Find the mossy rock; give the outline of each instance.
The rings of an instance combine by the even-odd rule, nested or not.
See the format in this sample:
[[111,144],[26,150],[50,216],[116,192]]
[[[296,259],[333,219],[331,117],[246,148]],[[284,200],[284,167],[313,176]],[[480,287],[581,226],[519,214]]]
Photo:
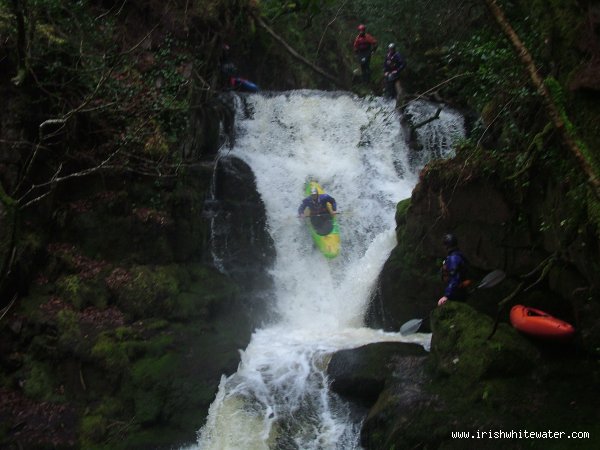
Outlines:
[[406,217],[408,213],[409,209],[411,205],[411,198],[408,198],[401,201],[397,204],[396,209],[395,220],[397,225],[402,225],[406,223]]
[[132,362],[147,356],[157,357],[164,354],[173,342],[173,337],[165,328],[165,322],[160,320],[150,320],[147,324],[147,328],[134,329],[133,327],[120,327],[115,330],[101,333],[91,351],[91,355],[99,364],[107,369],[112,374],[128,373],[132,368]]
[[118,341],[109,333],[104,333],[99,336],[99,338],[91,350],[91,357],[99,362],[102,367],[106,368],[111,379],[113,378],[125,370],[130,364],[127,345]]
[[155,267],[145,266],[135,266],[129,270],[132,279],[114,290],[117,306],[133,318],[152,317],[164,317],[169,315],[176,306],[176,299],[179,293],[183,270],[176,266],[159,266]]
[[26,358],[25,366],[22,372],[25,375],[23,383],[23,392],[30,398],[38,400],[53,401],[60,399],[54,393],[58,385],[57,374],[51,363],[35,360],[31,358]]
[[89,281],[83,280],[79,275],[67,275],[60,278],[56,281],[56,287],[58,295],[63,299],[72,305],[78,310],[81,310],[88,306],[94,306],[101,309],[107,307],[109,293],[104,283],[100,283],[95,281]]
[[525,374],[532,370],[539,358],[537,349],[508,325],[500,324],[492,338],[488,339],[494,324],[491,318],[477,312],[468,305],[457,302],[449,302],[443,306],[436,308],[432,314],[432,332],[431,352],[436,370],[440,374],[460,379],[466,385],[488,378],[516,376]]
[[210,314],[210,309],[209,309],[212,299],[204,297],[200,294],[188,292],[185,292],[177,295],[176,306],[169,318],[185,321],[195,319],[208,319]]
[[100,415],[87,415],[82,418],[80,428],[80,437],[81,443],[84,448],[89,448],[96,445],[104,440],[107,432],[108,420],[104,417]]

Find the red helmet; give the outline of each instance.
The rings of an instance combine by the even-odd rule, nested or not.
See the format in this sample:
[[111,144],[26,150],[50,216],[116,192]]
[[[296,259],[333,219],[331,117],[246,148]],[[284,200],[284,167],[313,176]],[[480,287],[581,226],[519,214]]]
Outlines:
[[360,24],[360,26],[359,24],[357,28],[358,30],[358,31],[362,32],[366,31],[366,26],[364,24]]

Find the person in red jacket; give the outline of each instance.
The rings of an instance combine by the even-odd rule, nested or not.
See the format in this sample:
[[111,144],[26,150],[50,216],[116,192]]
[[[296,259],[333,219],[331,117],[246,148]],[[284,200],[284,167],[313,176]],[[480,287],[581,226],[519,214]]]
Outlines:
[[363,82],[368,83],[370,80],[370,62],[371,54],[377,49],[377,41],[373,36],[366,32],[366,26],[361,23],[358,27],[359,34],[355,38],[353,46],[355,54],[359,62],[361,69]]

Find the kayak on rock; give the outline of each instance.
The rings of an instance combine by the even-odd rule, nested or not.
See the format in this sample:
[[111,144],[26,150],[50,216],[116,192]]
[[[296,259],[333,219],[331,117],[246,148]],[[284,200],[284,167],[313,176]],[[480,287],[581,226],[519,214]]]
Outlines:
[[575,329],[571,324],[556,318],[545,312],[540,310],[522,305],[515,305],[510,312],[510,321],[514,328],[526,334],[536,337],[551,340],[565,340],[569,339],[574,335]]

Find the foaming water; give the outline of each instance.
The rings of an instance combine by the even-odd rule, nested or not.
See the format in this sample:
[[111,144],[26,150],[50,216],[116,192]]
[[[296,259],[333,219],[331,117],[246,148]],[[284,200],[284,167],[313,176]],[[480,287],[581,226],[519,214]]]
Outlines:
[[[329,391],[325,370],[329,356],[335,351],[381,341],[415,342],[428,349],[430,334],[405,336],[363,328],[363,316],[382,266],[395,245],[395,207],[401,199],[409,197],[417,179],[416,168],[411,168],[399,121],[392,103],[379,98],[363,99],[344,93],[330,94],[314,91],[294,91],[288,93],[247,96],[238,109],[236,146],[220,156],[241,158],[250,166],[255,174],[257,188],[266,207],[268,230],[273,239],[277,255],[275,265],[270,269],[274,282],[274,322],[254,332],[248,347],[241,353],[241,362],[235,374],[222,380],[195,448],[243,450],[262,449],[359,449],[360,418],[350,406]],[[314,247],[304,221],[296,218],[296,210],[303,197],[303,185],[308,178],[317,180],[338,203],[342,250],[337,258],[329,261]]]

